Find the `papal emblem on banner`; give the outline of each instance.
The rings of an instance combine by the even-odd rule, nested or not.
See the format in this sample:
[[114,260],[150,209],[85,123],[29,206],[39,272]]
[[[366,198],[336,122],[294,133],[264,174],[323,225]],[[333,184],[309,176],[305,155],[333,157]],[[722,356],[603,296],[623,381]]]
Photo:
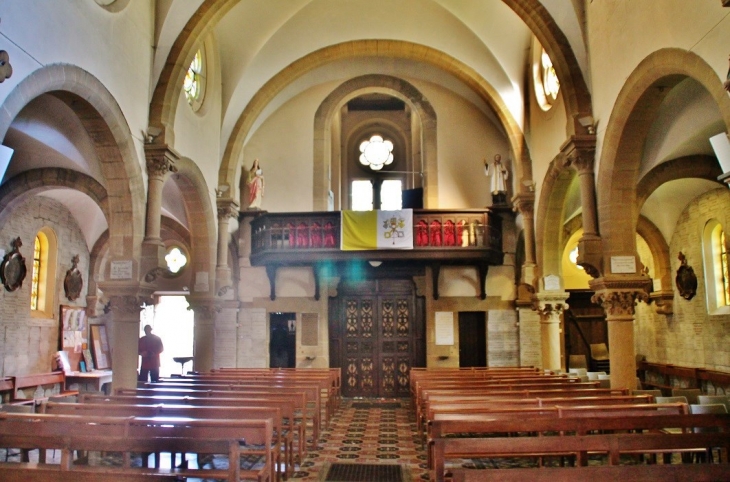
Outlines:
[[342,250],[404,249],[413,249],[413,213],[411,209],[392,211],[342,211]]

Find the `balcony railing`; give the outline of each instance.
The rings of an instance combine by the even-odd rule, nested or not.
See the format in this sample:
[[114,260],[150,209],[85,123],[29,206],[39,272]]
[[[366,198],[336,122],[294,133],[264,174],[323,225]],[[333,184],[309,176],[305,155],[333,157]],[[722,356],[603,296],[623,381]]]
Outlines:
[[[501,219],[489,210],[414,210],[413,221],[414,250],[378,250],[379,257],[386,259],[439,258],[459,259],[464,258],[489,258],[501,264]],[[264,264],[268,261],[292,262],[309,260],[314,261],[320,256],[338,259],[365,257],[372,258],[372,251],[359,252],[341,251],[341,239],[340,212],[312,212],[308,213],[262,213],[251,222],[252,237],[251,250],[251,260],[254,265]]]
[[[316,265],[345,263],[355,260],[408,263],[412,265],[430,266],[433,278],[434,299],[438,299],[438,277],[442,265],[468,265],[476,267],[479,273],[481,299],[485,299],[485,282],[488,266],[501,264],[503,260],[501,226],[501,217],[489,210],[413,210],[413,231],[414,249],[384,249],[361,251],[341,251],[341,212],[282,213],[256,213],[251,223],[251,250],[250,261],[253,266],[266,266],[271,286],[271,300],[275,299],[276,269],[283,266],[312,266],[315,279],[320,275]],[[319,300],[319,283],[315,282],[315,298]],[[249,212],[241,216],[251,216]]]

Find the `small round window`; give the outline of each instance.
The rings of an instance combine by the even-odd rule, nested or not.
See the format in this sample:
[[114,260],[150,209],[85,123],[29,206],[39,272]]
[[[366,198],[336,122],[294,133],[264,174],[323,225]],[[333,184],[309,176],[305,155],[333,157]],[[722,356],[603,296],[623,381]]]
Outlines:
[[172,247],[167,250],[167,253],[165,259],[168,268],[170,272],[174,274],[178,274],[183,268],[187,263],[188,259],[181,249],[177,247]]
[[538,103],[545,112],[550,109],[556,100],[560,89],[560,83],[551,59],[543,47],[539,60],[533,67],[535,91]]
[[196,53],[191,63],[188,68],[186,75],[183,82],[183,89],[188,102],[194,111],[198,110],[202,104],[205,91],[205,60],[203,50],[199,49]]

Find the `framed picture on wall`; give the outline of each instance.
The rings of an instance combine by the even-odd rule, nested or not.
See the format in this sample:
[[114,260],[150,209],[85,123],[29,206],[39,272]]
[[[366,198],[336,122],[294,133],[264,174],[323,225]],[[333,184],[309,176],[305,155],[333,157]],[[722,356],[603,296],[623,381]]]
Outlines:
[[111,368],[111,360],[110,349],[105,325],[90,325],[91,337],[91,345],[95,367],[100,370]]

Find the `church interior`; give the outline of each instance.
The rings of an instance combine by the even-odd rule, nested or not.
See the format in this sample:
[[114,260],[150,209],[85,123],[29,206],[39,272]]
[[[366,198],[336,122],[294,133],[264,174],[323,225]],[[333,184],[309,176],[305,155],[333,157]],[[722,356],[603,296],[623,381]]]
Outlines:
[[[578,368],[605,373],[614,390],[696,388],[706,395],[726,395],[730,385],[730,137],[730,1],[501,0],[0,0],[0,330],[0,404],[35,394],[1,389],[18,377],[53,372],[59,351],[66,351],[73,371],[110,369],[108,391],[137,388],[140,328],[149,323],[164,342],[165,376],[191,370],[200,374],[223,368],[340,369],[342,397],[391,400],[411,397],[412,369],[533,367],[558,374]],[[351,236],[365,242],[365,220],[389,230],[382,245],[349,244]]]

